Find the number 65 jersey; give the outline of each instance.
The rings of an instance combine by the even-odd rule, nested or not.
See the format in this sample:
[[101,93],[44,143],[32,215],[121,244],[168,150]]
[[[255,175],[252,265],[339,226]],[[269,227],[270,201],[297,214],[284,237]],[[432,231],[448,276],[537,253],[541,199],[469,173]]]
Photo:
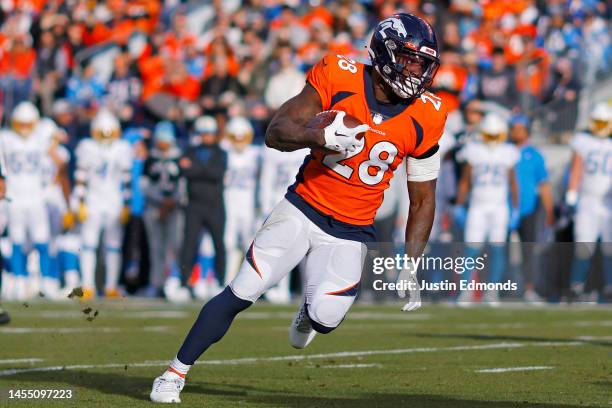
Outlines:
[[296,194],[317,211],[338,221],[357,226],[364,226],[372,224],[377,210],[382,202],[384,190],[388,187],[394,171],[406,156],[417,157],[426,155],[435,149],[444,129],[446,112],[439,97],[427,92],[409,104],[390,105],[379,103],[374,96],[373,79],[373,67],[353,61],[339,55],[327,55],[309,71],[306,81],[317,90],[322,103],[322,110],[342,110],[370,126],[370,130],[366,133],[363,148],[351,153],[328,154],[313,150],[306,158],[296,178],[295,184],[290,187],[287,198],[294,203]]

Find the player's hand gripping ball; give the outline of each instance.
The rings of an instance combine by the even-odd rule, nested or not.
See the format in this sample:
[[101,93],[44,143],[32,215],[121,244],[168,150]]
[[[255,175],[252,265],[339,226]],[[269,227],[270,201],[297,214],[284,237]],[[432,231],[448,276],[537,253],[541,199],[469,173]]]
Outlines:
[[361,123],[357,118],[342,111],[337,111],[331,110],[321,112],[311,119],[306,125],[306,127],[316,129],[324,129],[325,145],[326,149],[342,153],[351,153],[361,149],[364,143],[365,132],[369,129],[369,125]]

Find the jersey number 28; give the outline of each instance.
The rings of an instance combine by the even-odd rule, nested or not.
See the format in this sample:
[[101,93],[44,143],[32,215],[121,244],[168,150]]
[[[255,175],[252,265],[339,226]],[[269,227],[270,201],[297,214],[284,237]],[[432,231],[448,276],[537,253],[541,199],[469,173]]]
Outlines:
[[[380,141],[372,146],[369,152],[368,159],[360,163],[357,168],[359,178],[364,184],[372,186],[380,183],[383,179],[385,173],[397,155],[398,151],[397,147],[388,141]],[[323,164],[346,179],[350,179],[354,171],[353,167],[343,163],[342,162],[355,156],[363,150],[365,145],[351,153],[326,155],[323,160]]]

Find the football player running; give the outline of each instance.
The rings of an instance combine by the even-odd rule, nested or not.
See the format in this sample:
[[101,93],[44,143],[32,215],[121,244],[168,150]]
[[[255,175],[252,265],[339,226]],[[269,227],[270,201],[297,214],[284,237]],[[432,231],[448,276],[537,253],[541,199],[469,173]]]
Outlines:
[[576,209],[574,225],[574,241],[577,243],[571,273],[570,284],[573,298],[580,298],[584,293],[584,286],[597,241],[601,240],[602,244],[604,279],[604,287],[602,299],[612,299],[612,106],[603,102],[596,105],[590,115],[590,125],[588,130],[576,134],[570,143],[573,151],[568,189],[565,199],[567,205]]
[[[495,113],[488,113],[480,126],[481,140],[468,142],[458,154],[458,160],[465,163],[459,184],[454,214],[458,224],[465,227],[464,239],[468,246],[467,257],[475,258],[485,242],[491,243],[491,252],[488,283],[498,283],[501,279],[505,265],[504,246],[509,229],[516,229],[519,219],[517,186],[513,168],[520,156],[518,149],[512,145],[505,143],[508,131],[508,126],[505,120]],[[497,305],[499,300],[498,292],[494,290],[486,291],[483,298],[491,307]],[[472,291],[467,290],[460,293],[458,300],[460,305],[467,306],[472,299]],[[472,282],[472,271],[468,271],[465,280]],[[508,195],[510,191],[512,207],[508,207]],[[469,195],[469,210],[465,207]]]
[[[297,348],[305,348],[318,333],[331,333],[342,321],[357,295],[366,249],[364,243],[375,240],[373,220],[394,171],[406,157],[410,207],[406,232],[406,254],[412,257],[420,256],[428,239],[435,212],[435,185],[440,164],[438,141],[444,129],[446,111],[438,97],[427,92],[439,65],[437,40],[431,26],[416,15],[401,13],[381,21],[375,29],[370,45],[371,67],[337,55],[327,55],[309,71],[303,91],[280,107],[267,129],[266,145],[281,151],[292,151],[305,148],[311,148],[294,183],[257,233],[238,274],[226,288],[204,306],[170,367],[154,381],[150,399],[156,402],[179,402],[186,374],[202,353],[224,336],[236,315],[253,304],[266,290],[276,284],[305,258],[305,298],[289,330],[290,345]],[[317,114],[331,109],[339,111],[334,121],[323,130],[304,126]],[[411,310],[421,305],[418,290],[409,292],[410,301],[403,310]],[[345,112],[363,123],[351,129],[342,122]],[[356,137],[366,131],[364,139]]]
[[76,148],[77,168],[75,175],[75,185],[71,206],[81,224],[81,250],[80,261],[83,289],[83,299],[90,299],[96,296],[95,283],[96,254],[101,232],[104,231],[106,277],[105,282],[105,296],[111,298],[119,297],[118,284],[121,261],[121,249],[123,233],[123,226],[127,223],[129,216],[128,203],[130,196],[130,185],[132,161],[132,152],[128,141],[120,140],[121,130],[119,121],[110,111],[102,109],[94,117],[91,127],[91,137],[81,141]]

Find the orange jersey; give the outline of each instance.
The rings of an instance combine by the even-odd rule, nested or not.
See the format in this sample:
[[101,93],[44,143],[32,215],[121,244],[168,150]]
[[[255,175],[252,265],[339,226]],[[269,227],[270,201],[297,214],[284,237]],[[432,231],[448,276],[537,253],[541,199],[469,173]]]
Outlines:
[[446,110],[440,98],[428,91],[409,105],[385,105],[376,101],[372,84],[372,67],[348,59],[342,56],[329,54],[310,70],[306,81],[316,89],[320,97],[323,110],[342,110],[370,126],[370,130],[366,133],[364,147],[356,152],[348,154],[328,154],[313,150],[304,163],[295,184],[290,188],[318,211],[340,221],[353,225],[372,225],[377,210],[382,203],[384,190],[388,188],[393,172],[406,156],[418,157],[435,147],[443,132],[446,118]]

